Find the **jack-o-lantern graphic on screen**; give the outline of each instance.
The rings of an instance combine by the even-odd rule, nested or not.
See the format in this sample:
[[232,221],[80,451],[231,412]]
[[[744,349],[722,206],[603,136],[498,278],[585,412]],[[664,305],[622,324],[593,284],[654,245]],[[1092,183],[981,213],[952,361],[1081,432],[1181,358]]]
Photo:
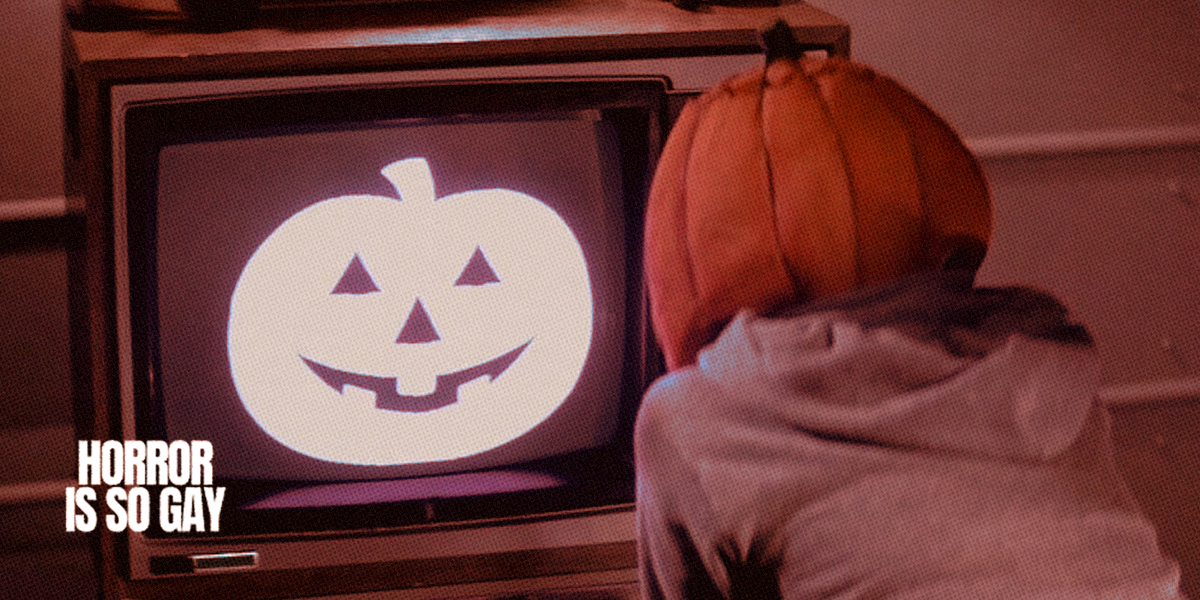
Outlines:
[[391,465],[448,460],[478,454],[519,438],[553,413],[573,389],[587,357],[592,331],[592,298],[586,262],[574,234],[555,211],[531,196],[506,189],[483,189],[436,198],[432,172],[424,159],[414,158],[389,164],[381,172],[396,188],[399,198],[368,195],[341,196],[318,202],[291,216],[262,243],[244,267],[231,299],[227,346],[235,385],[245,407],[264,432],[293,450],[325,461],[371,465]]

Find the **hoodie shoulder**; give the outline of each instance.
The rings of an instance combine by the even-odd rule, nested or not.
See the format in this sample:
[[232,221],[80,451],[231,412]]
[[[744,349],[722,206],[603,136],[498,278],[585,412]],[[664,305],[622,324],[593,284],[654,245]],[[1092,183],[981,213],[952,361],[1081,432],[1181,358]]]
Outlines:
[[1068,309],[1052,295],[1044,291],[1027,286],[973,287],[971,274],[951,271],[923,273],[852,293],[807,304],[787,307],[767,317],[793,317],[798,315],[831,312],[866,329],[889,327],[925,341],[936,342],[956,356],[981,357],[1001,347],[1013,335],[1059,344],[1081,347],[1092,347],[1092,339],[1085,326],[1071,320]]
[[923,275],[769,317],[740,314],[700,357],[699,367],[665,388],[700,384],[709,390],[703,410],[737,414],[737,419],[779,425],[820,437],[895,449],[938,451],[981,456],[1044,460],[1060,454],[1075,438],[1093,402],[1099,378],[1097,357],[1085,328],[1069,319],[1066,308],[1049,294],[1028,288],[973,288],[945,275]]

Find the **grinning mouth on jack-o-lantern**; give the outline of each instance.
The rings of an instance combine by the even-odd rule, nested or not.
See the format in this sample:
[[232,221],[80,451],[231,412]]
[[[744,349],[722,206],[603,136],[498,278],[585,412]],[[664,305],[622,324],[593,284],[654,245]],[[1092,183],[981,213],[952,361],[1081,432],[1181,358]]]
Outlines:
[[350,385],[374,392],[376,396],[376,407],[380,409],[405,412],[423,412],[445,407],[457,401],[459,386],[486,375],[492,382],[502,375],[530,344],[531,340],[487,362],[454,372],[437,375],[435,391],[422,395],[405,395],[397,392],[397,378],[368,375],[333,368],[300,356],[303,361],[322,381],[340,393],[344,393],[346,385]]

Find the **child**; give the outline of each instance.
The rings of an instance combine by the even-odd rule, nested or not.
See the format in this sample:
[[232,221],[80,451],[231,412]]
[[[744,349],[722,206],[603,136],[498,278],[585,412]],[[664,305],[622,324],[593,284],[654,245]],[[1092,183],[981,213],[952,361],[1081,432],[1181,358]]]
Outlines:
[[[851,62],[810,60],[769,50],[766,69],[734,78],[690,105],[671,134],[651,192],[646,244],[652,320],[670,371],[646,393],[636,428],[639,560],[645,600],[694,598],[1123,599],[1181,598],[1178,566],[1160,552],[1154,532],[1114,468],[1107,412],[1096,403],[1098,364],[1091,338],[1053,297],[1027,288],[975,289],[972,280],[986,248],[990,209],[978,167],[960,143],[957,157],[922,159],[921,132],[911,134],[919,202],[893,198],[910,174],[855,161],[855,150],[841,147],[851,225],[859,245],[788,250],[788,244],[825,224],[804,221],[839,215],[810,209],[829,198],[789,197],[812,189],[840,195],[838,185],[782,186],[783,155],[820,161],[815,153],[778,151],[772,139],[788,137],[799,145],[820,143],[821,130],[805,119],[832,125],[838,144],[866,144],[897,130],[876,123],[846,131],[870,112],[871,86],[882,85],[901,120],[917,101],[895,96],[896,85]],[[704,119],[737,120],[733,106],[747,98],[764,131],[742,143],[760,153],[741,161],[736,141],[711,140],[721,127]],[[786,90],[790,102],[823,101],[783,132],[766,116]],[[728,174],[712,173],[696,144],[701,137],[732,165]],[[764,205],[734,179],[766,178]],[[684,181],[693,175],[722,182],[714,198]],[[939,232],[937,209],[971,214]],[[967,188],[929,184],[930,177],[949,173]],[[882,244],[864,214],[891,228]],[[755,220],[765,220],[767,235],[740,235]],[[950,132],[935,116],[926,126]],[[746,167],[766,161],[765,176]],[[853,195],[873,185],[880,195]],[[923,212],[916,220],[906,216],[913,205]],[[708,224],[686,220],[717,214]]]

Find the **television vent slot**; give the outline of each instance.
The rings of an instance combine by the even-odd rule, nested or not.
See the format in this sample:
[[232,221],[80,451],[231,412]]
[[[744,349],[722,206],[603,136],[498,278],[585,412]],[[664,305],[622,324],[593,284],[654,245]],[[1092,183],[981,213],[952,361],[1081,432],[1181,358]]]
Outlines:
[[238,570],[252,569],[258,567],[258,552],[237,552],[197,555],[191,556],[194,573],[211,573]]

